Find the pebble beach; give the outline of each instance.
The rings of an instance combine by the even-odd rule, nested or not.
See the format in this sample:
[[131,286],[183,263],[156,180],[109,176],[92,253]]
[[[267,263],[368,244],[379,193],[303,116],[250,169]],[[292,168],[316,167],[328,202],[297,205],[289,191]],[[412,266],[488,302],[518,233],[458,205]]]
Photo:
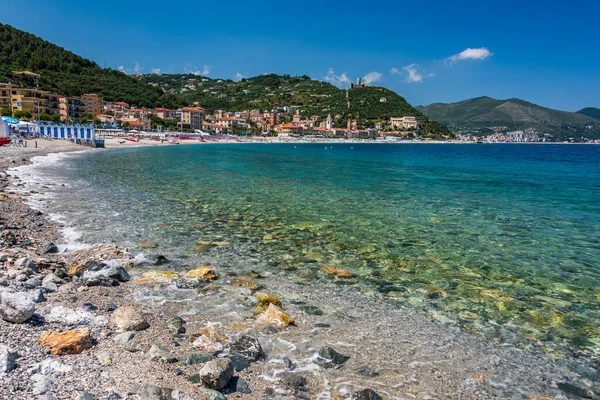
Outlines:
[[[30,140],[27,147],[0,147],[0,399],[147,399],[151,400],[234,399],[524,399],[528,400],[600,398],[597,360],[552,359],[539,349],[519,349],[477,336],[406,307],[396,307],[375,294],[366,295],[345,284],[353,279],[351,272],[323,265],[320,272],[328,281],[307,284],[247,268],[232,268],[228,265],[187,265],[182,271],[170,268],[170,254],[160,254],[160,242],[141,245],[149,250],[143,257],[115,244],[95,243],[76,249],[69,247],[61,224],[27,202],[30,190],[20,178],[19,166],[28,165],[33,157],[69,151],[102,151],[64,142],[38,140],[36,148]],[[226,242],[201,243],[206,247],[228,246]]]

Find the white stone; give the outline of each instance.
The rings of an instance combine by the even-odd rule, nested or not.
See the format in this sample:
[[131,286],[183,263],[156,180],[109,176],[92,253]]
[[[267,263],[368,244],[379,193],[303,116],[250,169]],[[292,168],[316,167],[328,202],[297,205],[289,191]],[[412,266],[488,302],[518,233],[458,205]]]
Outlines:
[[35,312],[35,303],[26,292],[16,292],[2,291],[0,294],[0,317],[6,321],[17,323],[22,323],[28,320]]

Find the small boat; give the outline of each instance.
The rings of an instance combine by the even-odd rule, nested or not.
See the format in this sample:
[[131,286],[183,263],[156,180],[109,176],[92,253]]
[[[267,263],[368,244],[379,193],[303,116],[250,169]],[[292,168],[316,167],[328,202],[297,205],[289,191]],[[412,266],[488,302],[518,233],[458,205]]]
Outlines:
[[139,142],[139,139],[135,138],[132,138],[126,137],[123,139],[131,142],[137,142],[135,143]]

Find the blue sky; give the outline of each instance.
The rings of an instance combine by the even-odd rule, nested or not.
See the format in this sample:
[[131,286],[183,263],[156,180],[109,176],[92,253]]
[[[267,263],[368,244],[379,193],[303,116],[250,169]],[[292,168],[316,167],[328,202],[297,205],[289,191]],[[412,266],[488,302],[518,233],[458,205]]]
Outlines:
[[586,0],[578,2],[525,0],[505,0],[500,2],[431,0],[426,2],[404,1],[300,1],[296,2],[236,1],[205,2],[191,1],[168,2],[151,0],[106,1],[28,0],[25,5],[21,0],[4,0],[0,15],[0,21],[37,35],[98,63],[114,68],[121,67],[130,73],[158,70],[167,73],[208,72],[211,77],[234,78],[272,72],[311,76],[316,79],[328,80],[342,86],[361,77],[371,78],[374,84],[388,87],[402,95],[413,105],[456,101],[483,95],[499,98],[518,97],[548,107],[572,111],[588,106],[600,107],[600,2]]

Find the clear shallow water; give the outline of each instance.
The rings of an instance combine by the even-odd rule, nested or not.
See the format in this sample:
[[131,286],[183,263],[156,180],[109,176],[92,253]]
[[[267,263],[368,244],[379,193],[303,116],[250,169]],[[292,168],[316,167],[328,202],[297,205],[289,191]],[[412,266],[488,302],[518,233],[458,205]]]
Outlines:
[[[36,175],[67,184],[43,189],[52,195],[47,206],[70,218],[85,242],[113,242],[133,248],[146,241],[159,244],[156,250],[183,264],[210,263],[240,269],[267,269],[302,282],[333,279],[320,272],[320,266],[329,265],[356,273],[356,278],[337,282],[356,286],[358,291],[382,293],[393,301],[423,310],[445,323],[456,323],[494,339],[519,343],[541,343],[549,353],[567,350],[599,351],[600,339],[600,146],[518,145],[442,145],[308,144],[236,144],[134,148],[91,152],[63,157],[60,162],[37,164]],[[226,246],[198,246],[197,242],[227,242]]]

